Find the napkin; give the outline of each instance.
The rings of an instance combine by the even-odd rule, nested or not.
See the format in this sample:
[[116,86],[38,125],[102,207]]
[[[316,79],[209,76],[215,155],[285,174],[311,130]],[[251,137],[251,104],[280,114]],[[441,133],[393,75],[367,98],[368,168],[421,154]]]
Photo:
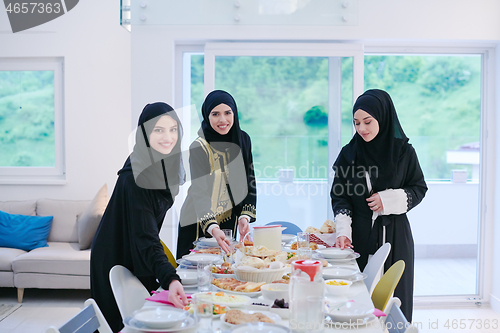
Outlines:
[[[146,298],[146,300],[151,301],[162,303],[171,306],[175,306],[169,300],[168,302],[169,291],[167,290],[163,290],[160,292],[155,291],[151,292],[155,295]],[[191,300],[191,294],[186,294],[188,301]]]
[[373,313],[376,317],[380,317],[387,316],[384,312],[376,308],[375,309]]

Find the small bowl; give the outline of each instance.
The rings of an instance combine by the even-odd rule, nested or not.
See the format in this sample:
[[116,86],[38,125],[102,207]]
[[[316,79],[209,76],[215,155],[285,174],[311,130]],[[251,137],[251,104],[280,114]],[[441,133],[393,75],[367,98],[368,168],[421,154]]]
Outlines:
[[133,317],[136,321],[141,323],[149,328],[164,329],[172,328],[184,320],[188,317],[188,312],[181,309],[177,309],[172,307],[147,307],[142,309],[141,309],[134,312]]
[[319,249],[316,251],[325,257],[323,258],[330,259],[343,259],[355,252],[351,249],[349,248],[342,249],[334,247],[330,247],[332,248]]
[[289,300],[289,286],[288,284],[276,283],[271,283],[261,286],[261,290],[263,298],[274,301],[276,299],[284,299],[288,304]]
[[[332,295],[336,295],[339,296],[347,294],[352,284],[352,281],[340,279],[330,279],[325,281],[325,286],[328,293]],[[339,285],[334,285],[328,283],[333,283],[334,281],[339,283]]]
[[[252,299],[251,303],[249,303],[246,307],[247,309],[255,311],[269,311],[274,302],[274,300],[265,299],[262,297],[260,297],[256,299]],[[255,305],[257,304],[262,304],[260,305]]]

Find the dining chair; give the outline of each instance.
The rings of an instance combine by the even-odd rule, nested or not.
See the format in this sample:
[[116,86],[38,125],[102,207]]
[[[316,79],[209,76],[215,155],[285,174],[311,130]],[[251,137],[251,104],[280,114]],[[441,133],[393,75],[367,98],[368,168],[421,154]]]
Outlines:
[[115,265],[110,271],[109,275],[111,287],[122,319],[124,319],[129,316],[135,311],[143,307],[146,298],[151,295],[148,291],[135,275],[134,276],[126,267],[119,265]]
[[387,306],[389,311],[386,317],[383,317],[383,325],[387,330],[388,333],[418,333],[418,327],[415,326],[408,322],[406,318],[402,312],[400,308],[401,302],[398,297],[392,297]]
[[387,304],[391,298],[396,287],[403,273],[405,268],[405,264],[403,260],[399,260],[390,267],[381,278],[375,287],[371,296],[372,301],[375,307],[376,308],[386,313],[387,313],[386,308],[385,310]]
[[83,310],[82,310],[59,328],[52,326],[46,329],[45,333],[94,333],[96,330],[101,333],[112,333],[112,331],[99,308],[94,299],[90,298],[85,301]]
[[284,231],[283,229],[283,233],[287,234],[291,234],[295,235],[299,232],[302,232],[302,229],[293,223],[284,221],[273,221],[275,222],[270,222],[265,225],[280,225],[287,228]]
[[170,264],[175,268],[177,268],[177,264],[178,265],[173,255],[169,249],[166,245],[161,239],[160,241],[163,247],[164,252],[166,255]]
[[379,277],[382,269],[391,249],[391,243],[386,243],[382,246],[381,246],[369,260],[363,271],[367,276],[367,277],[364,281],[370,295],[371,295],[375,286],[376,279]]

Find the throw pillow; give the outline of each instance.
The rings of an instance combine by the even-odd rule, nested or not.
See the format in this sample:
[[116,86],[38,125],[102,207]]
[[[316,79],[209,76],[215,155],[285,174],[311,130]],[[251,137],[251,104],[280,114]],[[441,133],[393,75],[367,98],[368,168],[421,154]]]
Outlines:
[[9,214],[0,210],[0,247],[14,248],[29,251],[41,247],[47,247],[47,239],[50,232],[53,216],[33,216]]
[[103,214],[109,201],[108,194],[107,184],[104,184],[85,211],[78,217],[77,222],[78,234],[78,238],[80,250],[84,250],[90,248],[95,234],[101,220]]

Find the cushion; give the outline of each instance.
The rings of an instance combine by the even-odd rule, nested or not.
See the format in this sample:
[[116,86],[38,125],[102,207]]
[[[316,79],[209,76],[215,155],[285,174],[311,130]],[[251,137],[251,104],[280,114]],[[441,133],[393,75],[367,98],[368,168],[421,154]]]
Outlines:
[[36,200],[27,200],[23,201],[0,201],[0,210],[12,214],[18,214],[32,216],[36,215]]
[[51,227],[53,216],[33,216],[9,214],[0,210],[0,247],[5,247],[19,249],[29,251],[41,247],[47,247],[47,240]]
[[100,223],[103,214],[109,201],[108,194],[107,184],[104,184],[85,211],[79,216],[77,220],[78,234],[78,242],[80,246],[80,250],[84,250],[90,248],[95,234]]
[[76,223],[78,215],[83,213],[90,203],[90,200],[82,201],[66,200],[44,199],[39,199],[37,202],[37,215],[42,216],[46,216],[50,215],[54,216],[50,233],[48,239],[49,242],[67,242],[78,243],[77,227]]

